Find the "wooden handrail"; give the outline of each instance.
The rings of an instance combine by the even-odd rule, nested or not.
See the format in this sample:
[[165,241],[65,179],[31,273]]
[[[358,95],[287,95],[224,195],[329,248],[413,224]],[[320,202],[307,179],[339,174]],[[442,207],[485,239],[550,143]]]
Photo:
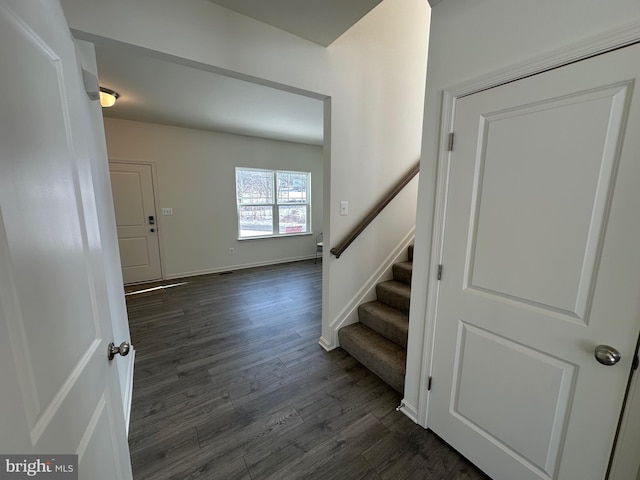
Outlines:
[[414,177],[419,171],[419,161],[412,168],[385,196],[371,211],[358,225],[354,227],[344,239],[335,247],[330,249],[330,253],[339,258],[342,254],[350,245],[365,229],[377,216]]

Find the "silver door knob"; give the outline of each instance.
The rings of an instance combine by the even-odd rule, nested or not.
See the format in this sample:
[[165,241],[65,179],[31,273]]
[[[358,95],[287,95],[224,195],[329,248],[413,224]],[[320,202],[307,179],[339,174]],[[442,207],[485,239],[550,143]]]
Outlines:
[[598,345],[595,349],[595,357],[599,363],[608,366],[614,365],[619,362],[621,358],[621,354],[618,350],[611,346],[605,345]]
[[110,343],[108,347],[108,361],[112,361],[116,354],[120,354],[122,356],[128,355],[130,348],[130,344],[125,341],[120,344],[117,348],[113,342]]

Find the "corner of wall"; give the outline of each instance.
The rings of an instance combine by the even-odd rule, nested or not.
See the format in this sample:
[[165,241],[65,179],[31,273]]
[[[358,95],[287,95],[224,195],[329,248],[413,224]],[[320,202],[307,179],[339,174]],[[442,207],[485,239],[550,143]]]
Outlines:
[[406,399],[403,398],[400,405],[397,410],[402,413],[415,423],[418,424],[418,410],[414,405],[407,403]]
[[336,346],[338,345],[332,345],[330,341],[328,340],[323,336],[321,336],[319,341],[319,345],[326,351],[328,352],[333,350],[338,347]]

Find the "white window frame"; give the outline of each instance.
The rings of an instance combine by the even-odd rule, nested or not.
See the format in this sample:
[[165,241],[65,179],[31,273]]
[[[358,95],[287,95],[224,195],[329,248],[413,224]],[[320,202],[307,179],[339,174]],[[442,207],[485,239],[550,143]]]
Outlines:
[[[237,226],[237,240],[245,240],[286,237],[305,235],[312,235],[311,206],[312,202],[311,193],[311,172],[305,171],[281,170],[247,167],[235,167],[235,188],[236,204]],[[238,185],[237,181],[239,172],[244,171],[268,172],[272,174],[273,203],[241,203],[239,199]],[[241,207],[267,207],[271,208],[272,214],[272,233],[261,235],[242,236],[241,229],[241,216],[240,211]],[[302,203],[298,202],[279,202],[277,189],[278,181],[278,175],[283,174],[293,174],[306,175],[306,202]],[[298,232],[280,233],[280,228],[279,221],[280,217],[279,212],[281,207],[297,207],[306,209],[306,231],[302,232]]]

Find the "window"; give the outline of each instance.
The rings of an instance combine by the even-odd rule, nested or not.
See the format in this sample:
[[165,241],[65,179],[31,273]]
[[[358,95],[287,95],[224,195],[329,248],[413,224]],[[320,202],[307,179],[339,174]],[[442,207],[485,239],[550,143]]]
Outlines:
[[236,167],[236,193],[238,217],[238,230],[240,239],[249,238],[281,236],[310,233],[310,208],[311,204],[310,187],[311,172],[281,171]]

